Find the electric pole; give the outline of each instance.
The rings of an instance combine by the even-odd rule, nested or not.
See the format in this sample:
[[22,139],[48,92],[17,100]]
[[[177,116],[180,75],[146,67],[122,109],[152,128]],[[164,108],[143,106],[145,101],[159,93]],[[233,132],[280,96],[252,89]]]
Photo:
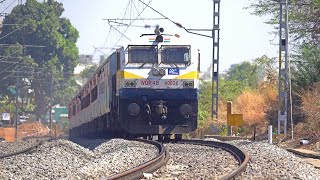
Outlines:
[[52,103],[53,95],[53,73],[51,70],[50,75],[50,95],[49,110],[49,114],[50,130],[50,136],[52,136],[52,107],[53,101]]
[[220,33],[220,0],[213,0],[213,22],[212,37],[213,43],[212,56],[212,109],[211,118],[213,119],[215,115],[216,119],[218,119],[218,102],[219,76],[219,53]]
[[[279,14],[279,67],[278,88],[278,134],[281,134],[283,128],[283,133],[285,134],[287,133],[288,103],[288,84],[289,86],[288,79],[288,0],[279,0],[280,9]],[[284,56],[284,62],[282,59]],[[283,124],[283,127],[280,126]]]
[[17,142],[18,136],[18,123],[19,119],[17,118],[19,118],[18,111],[18,103],[19,99],[18,101],[19,93],[19,71],[17,67],[16,77],[17,75],[16,80],[16,92],[15,97],[16,95],[15,99],[16,97],[16,111],[15,126],[15,139]]

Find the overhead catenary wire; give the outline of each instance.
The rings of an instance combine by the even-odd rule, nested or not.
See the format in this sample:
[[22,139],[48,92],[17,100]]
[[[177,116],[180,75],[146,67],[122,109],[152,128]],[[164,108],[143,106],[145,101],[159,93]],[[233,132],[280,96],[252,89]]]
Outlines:
[[33,45],[25,44],[27,45],[17,44],[0,44],[0,47],[10,47],[16,45],[18,45],[24,47],[39,48],[43,48],[47,46],[39,45]]
[[[9,7],[11,7],[16,0],[13,0],[5,9],[0,12],[0,14],[4,13]],[[2,1],[4,2],[6,0]]]
[[[140,11],[136,18],[131,21],[130,22],[129,24],[124,31],[123,34],[125,34],[128,29],[132,24],[134,22],[135,22],[136,19],[138,19],[148,6],[152,1],[153,0],[149,0],[148,4],[145,5],[148,5],[144,7],[141,12]],[[120,37],[117,41],[114,46],[116,46],[123,37],[123,35],[121,36]],[[140,0],[139,0],[140,2],[142,1]],[[144,1],[143,4],[145,4]]]
[[118,18],[108,18],[106,19],[101,19],[103,20],[118,21],[116,20],[124,21],[129,20],[127,21],[133,20],[138,21],[142,20],[141,21],[158,20],[163,20],[167,18],[122,18],[124,19]]
[[174,21],[163,14],[152,7],[148,4],[144,3],[142,0],[138,0],[142,3],[148,7],[152,10],[157,13],[164,18],[168,20],[179,27],[180,28],[182,28],[187,32],[191,34],[193,34],[205,37],[212,38],[214,37],[208,35],[192,32],[193,31],[212,31],[212,28],[211,30],[205,29],[188,29],[183,26],[181,26],[183,25],[179,23]]
[[26,25],[22,26],[14,30],[9,33],[8,33],[5,35],[1,37],[0,36],[0,40],[1,40],[12,34],[17,31],[23,28],[23,27]]

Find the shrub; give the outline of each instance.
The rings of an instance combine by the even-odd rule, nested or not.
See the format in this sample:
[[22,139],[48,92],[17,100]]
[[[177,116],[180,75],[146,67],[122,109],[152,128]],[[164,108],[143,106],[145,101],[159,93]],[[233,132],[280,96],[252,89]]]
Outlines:
[[252,127],[256,127],[260,128],[265,127],[266,123],[266,116],[265,111],[266,113],[267,105],[265,99],[259,92],[255,91],[244,91],[241,95],[237,97],[234,106],[237,110],[238,112],[243,114],[244,122],[244,127],[242,128],[251,129]]
[[317,83],[312,86],[310,90],[306,91],[302,97],[303,103],[303,104],[302,108],[306,116],[306,124],[304,130],[309,136],[314,137],[320,137],[320,83]]

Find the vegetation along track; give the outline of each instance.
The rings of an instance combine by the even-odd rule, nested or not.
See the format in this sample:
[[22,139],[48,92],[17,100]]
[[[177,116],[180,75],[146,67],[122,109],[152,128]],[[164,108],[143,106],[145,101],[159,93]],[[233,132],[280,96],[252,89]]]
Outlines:
[[144,163],[130,169],[126,171],[110,176],[106,177],[106,179],[138,179],[143,177],[143,173],[149,173],[154,171],[160,168],[166,164],[169,159],[169,154],[165,148],[162,143],[154,141],[142,139],[134,139],[135,141],[139,141],[145,143],[151,144],[157,147],[159,151],[159,153],[157,156],[150,160]]
[[[46,141],[48,141],[52,140],[52,137],[48,136],[43,136],[39,137],[33,136],[35,137],[27,137],[22,139],[22,142],[18,143],[15,143],[5,144],[7,150],[4,152],[0,151],[0,159],[4,158],[21,154],[28,152],[36,148],[42,144]],[[14,147],[11,147],[10,144],[15,145]]]
[[222,179],[232,179],[238,176],[244,171],[245,171],[247,165],[249,161],[249,157],[248,153],[244,151],[233,145],[227,143],[214,141],[193,140],[184,139],[179,141],[178,142],[178,143],[183,144],[189,144],[206,146],[223,149],[224,150],[230,153],[237,159],[239,163],[239,167],[228,174],[225,175],[220,178]]

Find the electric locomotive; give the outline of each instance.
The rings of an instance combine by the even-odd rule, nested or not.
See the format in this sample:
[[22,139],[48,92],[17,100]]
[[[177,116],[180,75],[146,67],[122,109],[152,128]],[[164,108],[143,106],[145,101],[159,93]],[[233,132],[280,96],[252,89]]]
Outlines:
[[69,133],[70,137],[81,136],[110,136],[117,137],[125,135],[143,136],[152,135],[163,135],[167,137],[172,134],[176,134],[176,138],[181,138],[181,134],[194,131],[197,127],[198,105],[198,95],[200,56],[199,51],[191,46],[191,45],[178,35],[164,34],[162,28],[156,28],[155,34],[142,34],[137,42],[130,44],[124,50],[124,47],[118,49],[112,54],[107,59],[98,69],[95,74],[82,88],[69,105]]

